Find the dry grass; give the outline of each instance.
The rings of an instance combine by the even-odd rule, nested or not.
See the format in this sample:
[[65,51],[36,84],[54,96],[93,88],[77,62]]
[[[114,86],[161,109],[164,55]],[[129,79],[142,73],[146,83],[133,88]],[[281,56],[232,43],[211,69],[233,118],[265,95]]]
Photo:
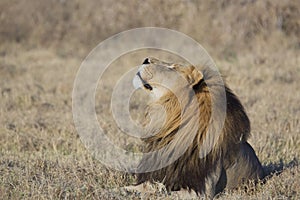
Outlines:
[[[169,194],[162,189],[155,194],[144,196],[138,193],[128,193],[118,188],[132,184],[135,180],[133,176],[107,168],[89,154],[79,139],[72,120],[72,102],[71,95],[75,76],[81,62],[91,48],[110,35],[130,28],[144,26],[160,26],[179,30],[195,38],[208,50],[227,79],[229,84],[245,105],[252,123],[252,136],[250,141],[257,153],[266,171],[271,174],[277,171],[281,172],[270,176],[266,183],[253,187],[247,184],[248,192],[242,189],[221,194],[219,199],[300,199],[300,170],[299,166],[300,146],[300,86],[298,82],[300,78],[300,30],[299,1],[265,1],[232,1],[228,0],[214,1],[149,1],[141,3],[140,1],[79,1],[51,1],[43,2],[36,0],[27,1],[3,0],[0,4],[0,137],[0,199],[75,199],[106,199],[110,198],[119,199],[157,198],[166,199],[178,198],[175,194]],[[139,64],[146,52],[126,55],[115,62],[128,67]],[[117,136],[108,119],[106,124],[109,135]],[[109,114],[100,104],[95,107],[98,113]],[[159,57],[163,53],[150,51],[149,54]],[[101,98],[108,98],[109,93],[100,93]],[[137,151],[134,145],[124,147]],[[123,141],[115,141],[121,145],[127,145]]]

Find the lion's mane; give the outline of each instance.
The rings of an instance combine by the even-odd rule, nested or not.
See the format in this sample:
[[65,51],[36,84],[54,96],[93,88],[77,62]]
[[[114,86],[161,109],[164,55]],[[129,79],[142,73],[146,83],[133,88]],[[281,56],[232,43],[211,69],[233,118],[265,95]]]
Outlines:
[[[222,171],[234,163],[240,152],[240,144],[246,142],[250,134],[250,122],[244,109],[240,101],[227,86],[225,86],[226,106],[225,110],[217,104],[221,97],[222,91],[224,92],[224,85],[217,72],[207,68],[202,71],[203,75],[203,79],[192,88],[196,96],[199,112],[199,116],[195,116],[192,112],[186,120],[190,120],[190,117],[197,117],[198,121],[198,129],[196,134],[191,143],[187,146],[180,144],[183,138],[190,137],[190,132],[178,132],[182,125],[189,123],[181,118],[182,107],[175,95],[171,92],[165,95],[155,102],[149,105],[149,109],[146,115],[154,115],[154,119],[160,120],[161,115],[155,116],[155,109],[151,106],[158,104],[162,105],[166,112],[166,119],[163,127],[156,134],[144,139],[145,145],[145,152],[151,152],[156,151],[171,143],[176,138],[176,134],[181,134],[176,140],[174,145],[167,151],[181,151],[181,148],[186,148],[183,154],[174,162],[169,165],[156,170],[137,174],[138,184],[148,181],[155,181],[162,182],[168,190],[178,190],[182,188],[196,191],[198,193],[205,192],[206,186],[206,182],[210,176],[214,176],[214,172],[221,161]],[[218,118],[212,119],[212,103],[215,103],[216,113],[225,111],[225,120],[220,135],[216,132],[208,131],[210,125],[214,126],[211,120],[219,120]],[[217,139],[212,149],[207,151],[207,154],[204,158],[199,156],[200,149],[206,137],[218,138]],[[140,169],[145,169],[146,172],[149,167],[149,163],[154,163],[161,159],[168,159],[164,157],[158,158],[158,155],[153,156],[144,156],[139,166]],[[220,178],[215,189],[217,193],[226,187],[226,178]],[[184,107],[190,107],[190,99],[186,99]],[[191,130],[194,124],[190,124],[191,128],[185,130]],[[222,173],[222,177],[227,174]],[[216,134],[214,136],[207,134]]]

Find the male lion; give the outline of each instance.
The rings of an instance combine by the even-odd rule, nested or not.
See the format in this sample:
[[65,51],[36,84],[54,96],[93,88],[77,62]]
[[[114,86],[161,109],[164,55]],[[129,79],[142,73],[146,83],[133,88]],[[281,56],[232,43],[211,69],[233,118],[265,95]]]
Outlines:
[[[222,81],[217,72],[209,68],[199,71],[193,66],[186,66],[164,62],[154,58],[147,58],[139,69],[133,81],[134,87],[143,89],[152,96],[152,100],[147,111],[146,116],[152,120],[146,128],[148,134],[142,139],[145,143],[145,153],[137,169],[137,185],[148,181],[153,182],[162,182],[168,190],[176,191],[182,189],[194,190],[198,195],[202,195],[208,198],[212,198],[218,193],[226,189],[232,189],[249,180],[257,180],[263,178],[263,169],[253,149],[247,141],[250,134],[250,123],[246,113],[240,101],[226,85],[224,86]],[[158,123],[162,121],[162,127],[155,127]],[[226,108],[222,108],[222,101]],[[220,116],[224,116],[223,122]],[[224,95],[222,100],[222,90]]]

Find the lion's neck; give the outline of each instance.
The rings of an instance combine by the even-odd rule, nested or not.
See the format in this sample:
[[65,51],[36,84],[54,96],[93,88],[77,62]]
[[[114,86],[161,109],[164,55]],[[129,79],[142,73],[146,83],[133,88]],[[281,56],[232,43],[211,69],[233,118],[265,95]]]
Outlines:
[[[209,92],[204,93],[195,95],[196,98],[190,98],[193,96],[189,96],[189,98],[181,99],[181,102],[172,94],[161,97],[156,103],[161,104],[166,114],[164,123],[161,129],[152,129],[158,132],[156,133],[148,133],[153,136],[146,139],[145,138],[145,142],[158,149],[166,145],[172,141],[175,143],[184,141],[187,136],[191,138],[191,140],[195,141],[195,137],[198,142],[197,143],[193,142],[189,143],[194,146],[198,144],[205,136],[210,119],[211,115],[211,102]],[[161,115],[157,115],[155,120],[162,121],[163,119]]]

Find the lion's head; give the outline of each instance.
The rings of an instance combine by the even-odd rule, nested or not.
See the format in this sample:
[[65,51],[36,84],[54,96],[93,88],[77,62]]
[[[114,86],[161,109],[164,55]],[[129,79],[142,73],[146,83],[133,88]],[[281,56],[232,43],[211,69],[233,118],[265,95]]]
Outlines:
[[[133,83],[136,88],[141,88],[152,96],[146,115],[150,115],[153,122],[148,129],[150,136],[143,139],[146,144],[145,152],[159,152],[150,154],[145,154],[139,166],[139,172],[145,172],[138,174],[138,183],[149,181],[156,181],[163,182],[169,190],[177,190],[181,188],[186,188],[194,190],[198,193],[204,193],[212,196],[226,187],[232,188],[240,184],[241,180],[256,179],[262,176],[262,168],[252,148],[247,142],[250,132],[250,123],[242,105],[238,99],[224,83],[217,71],[205,67],[200,70],[191,65],[184,65],[164,62],[154,58],[146,58],[134,78]],[[161,113],[161,108],[156,108],[157,104],[161,105],[165,111],[165,120],[162,127],[157,128],[155,122],[163,120]],[[233,178],[225,176],[239,171],[242,170],[239,176]],[[168,163],[163,165],[160,163]]]
[[199,81],[203,79],[203,76],[201,72],[197,70],[194,66],[190,65],[191,66],[185,66],[178,64],[164,62],[159,60],[155,58],[146,58],[142,65],[139,69],[133,81],[135,88],[142,88],[151,94],[154,99],[152,100],[157,100],[161,97],[166,95],[171,92],[176,92],[184,90],[188,88],[192,88],[194,86],[199,83]]

